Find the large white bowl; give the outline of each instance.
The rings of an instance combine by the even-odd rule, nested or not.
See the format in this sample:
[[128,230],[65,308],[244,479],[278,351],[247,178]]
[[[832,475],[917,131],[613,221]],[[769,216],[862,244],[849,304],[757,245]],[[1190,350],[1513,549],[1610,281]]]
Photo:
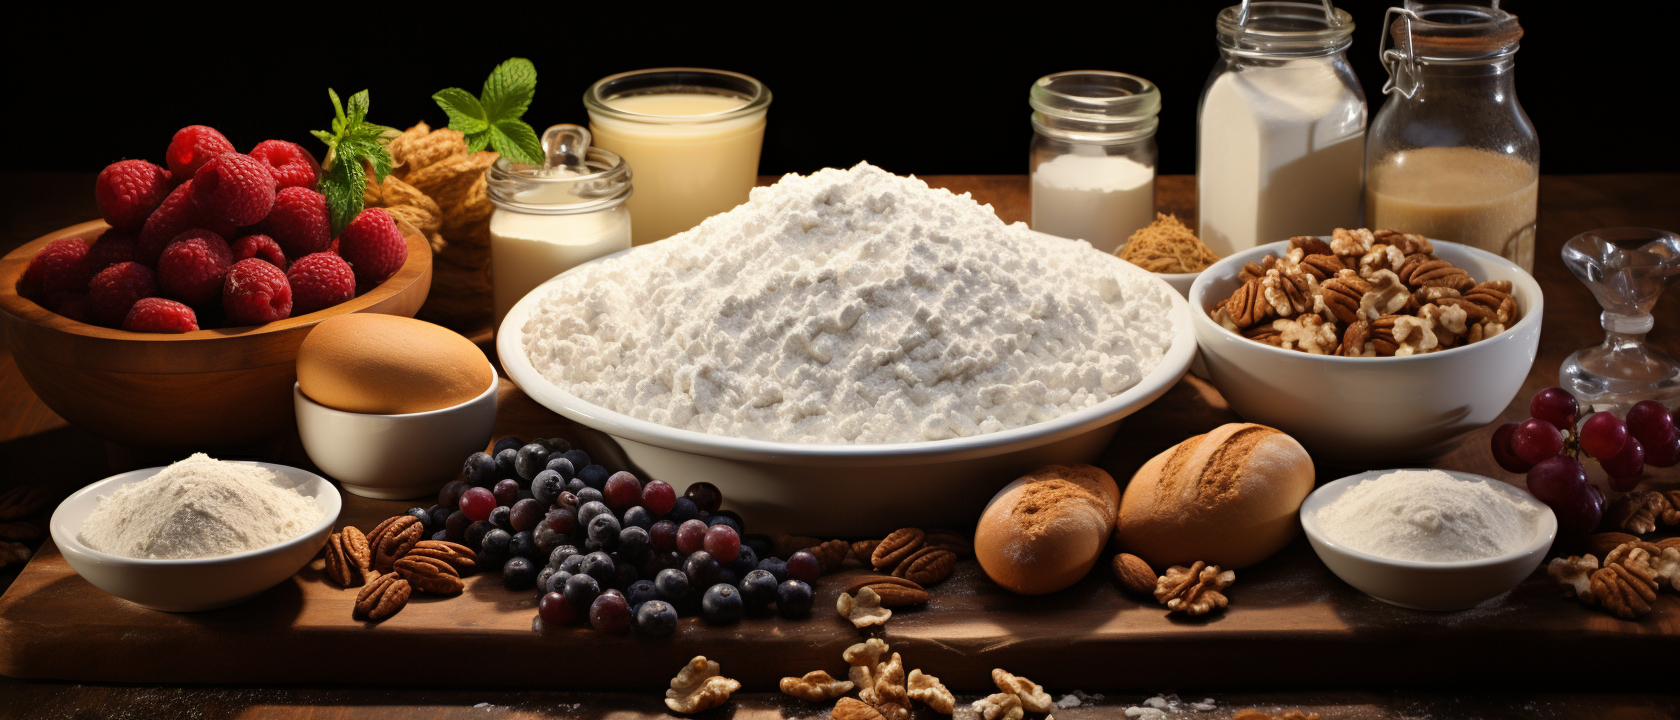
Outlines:
[[1531,543],[1510,555],[1473,561],[1441,563],[1394,560],[1358,551],[1326,539],[1317,521],[1317,511],[1339,498],[1352,486],[1395,470],[1377,470],[1357,474],[1328,483],[1310,494],[1300,509],[1300,521],[1313,549],[1332,572],[1348,584],[1384,602],[1418,610],[1449,611],[1468,609],[1511,590],[1534,572],[1554,542],[1558,527],[1554,512],[1526,491],[1503,482],[1470,473],[1442,471],[1461,481],[1481,481],[1519,501],[1543,510],[1540,531]]
[[623,415],[579,399],[549,382],[530,364],[523,347],[525,321],[542,297],[572,270],[539,286],[513,307],[499,327],[497,352],[509,377],[529,396],[556,413],[611,436],[641,473],[680,487],[703,480],[718,485],[727,503],[756,528],[780,528],[823,537],[879,535],[905,526],[969,528],[991,495],[1006,482],[1040,465],[1092,462],[1108,446],[1121,419],[1161,396],[1183,376],[1195,350],[1188,303],[1164,281],[1114,256],[1093,252],[1092,257],[1112,264],[1117,273],[1131,273],[1155,283],[1170,300],[1174,339],[1158,366],[1133,387],[1109,400],[1050,421],[985,435],[928,442],[882,445],[823,445],[782,443],[726,437],[664,426]]
[[349,412],[328,407],[308,398],[294,381],[293,395],[300,439],[311,461],[353,494],[378,499],[404,499],[433,494],[460,473],[464,458],[487,447],[496,419],[499,377],[492,371],[492,384],[477,397],[455,406],[424,412],[401,414],[370,414]]
[[310,562],[325,543],[340,514],[342,498],[332,484],[316,474],[288,466],[265,463],[250,463],[273,472],[281,482],[314,500],[323,512],[323,518],[302,536],[265,549],[212,558],[175,560],[130,558],[99,552],[84,545],[76,538],[84,520],[97,506],[101,496],[107,496],[122,486],[150,478],[165,468],[157,467],[120,474],[89,485],[63,501],[50,519],[51,538],[76,573],[103,591],[151,609],[174,612],[211,610],[243,602],[286,580]]
[[1234,410],[1246,420],[1275,427],[1297,438],[1319,462],[1342,467],[1367,467],[1434,458],[1447,451],[1462,434],[1494,421],[1517,394],[1536,356],[1544,307],[1540,286],[1526,271],[1502,257],[1460,244],[1433,241],[1437,256],[1467,271],[1476,281],[1509,280],[1522,317],[1508,331],[1474,344],[1434,353],[1404,357],[1355,358],[1309,354],[1256,342],[1224,329],[1207,314],[1238,287],[1241,267],[1288,248],[1284,241],[1233,254],[1203,272],[1191,289],[1192,323],[1209,378]]

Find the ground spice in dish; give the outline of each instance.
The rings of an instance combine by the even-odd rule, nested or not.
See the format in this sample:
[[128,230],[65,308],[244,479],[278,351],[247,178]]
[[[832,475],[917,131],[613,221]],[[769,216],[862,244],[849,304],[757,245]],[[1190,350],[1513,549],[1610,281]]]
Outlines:
[[1200,272],[1221,259],[1174,215],[1157,213],[1155,222],[1134,232],[1118,253],[1121,258],[1152,272],[1173,274]]

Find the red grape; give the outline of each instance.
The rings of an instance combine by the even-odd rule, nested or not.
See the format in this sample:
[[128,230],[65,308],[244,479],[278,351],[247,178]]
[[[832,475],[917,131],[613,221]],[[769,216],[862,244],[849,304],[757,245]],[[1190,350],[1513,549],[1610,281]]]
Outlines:
[[814,555],[807,551],[802,550],[792,554],[786,562],[787,572],[792,578],[806,582],[811,582],[817,579],[821,574],[821,564]]
[[510,479],[505,479],[498,482],[491,491],[497,505],[511,507],[518,498],[520,487],[517,481]]
[[1630,435],[1638,439],[1649,455],[1659,441],[1673,434],[1675,427],[1674,420],[1665,406],[1656,401],[1649,400],[1636,403],[1626,414],[1626,425]]
[[1514,452],[1519,458],[1531,463],[1538,463],[1558,455],[1564,450],[1564,440],[1557,428],[1547,421],[1535,417],[1521,422],[1512,434],[1511,445]]
[[677,549],[677,525],[669,520],[661,520],[654,523],[649,530],[650,544],[654,550],[662,552],[669,552]]
[[1573,427],[1578,411],[1578,406],[1574,397],[1563,388],[1552,387],[1543,390],[1536,394],[1531,401],[1530,412],[1531,416],[1548,422],[1560,431],[1566,431]]
[[549,511],[546,516],[546,522],[550,530],[558,534],[569,535],[577,529],[577,518],[574,508],[558,507]]
[[1628,435],[1625,423],[1609,412],[1600,412],[1589,416],[1582,425],[1579,438],[1582,449],[1597,459],[1604,460],[1620,453],[1628,439]]
[[1511,446],[1512,437],[1519,424],[1514,422],[1504,424],[1497,429],[1493,435],[1491,445],[1492,454],[1497,463],[1504,469],[1513,473],[1526,473],[1532,468],[1533,464],[1516,456]]
[[642,489],[640,481],[631,473],[624,471],[619,471],[608,477],[602,489],[605,502],[611,508],[615,510],[624,510],[637,504],[640,499]]
[[1627,492],[1632,490],[1639,484],[1642,474],[1645,458],[1644,450],[1637,439],[1627,438],[1625,445],[1621,451],[1612,457],[1600,459],[1600,464],[1610,479],[1611,488],[1619,492]]
[[468,519],[475,521],[487,520],[491,512],[497,506],[495,496],[488,489],[473,487],[463,492],[459,501],[460,509]]
[[1528,474],[1528,488],[1532,494],[1553,509],[1558,519],[1560,538],[1579,539],[1595,530],[1602,516],[1603,498],[1597,487],[1588,481],[1584,470],[1577,460],[1565,456],[1556,456],[1539,463]]
[[1653,467],[1662,468],[1668,468],[1680,463],[1680,432],[1671,425],[1666,437],[1657,439],[1653,442],[1648,443],[1641,441],[1645,451],[1645,463]]
[[651,480],[642,487],[641,503],[653,516],[661,516],[669,512],[674,504],[676,497],[674,489],[668,484],[659,480]]
[[677,528],[676,539],[676,547],[679,552],[686,555],[702,550],[707,527],[703,521],[697,520],[687,520]]
[[740,543],[739,537],[734,529],[726,525],[715,525],[706,530],[703,545],[705,550],[710,553],[721,563],[727,563],[732,561],[739,555]]
[[533,498],[526,498],[515,502],[510,511],[510,521],[516,533],[533,529],[546,517],[541,503]]
[[539,601],[538,612],[545,626],[560,627],[571,623],[575,618],[575,610],[560,592],[551,592],[544,595]]
[[598,631],[611,634],[623,634],[629,631],[630,617],[629,609],[625,597],[612,591],[607,591],[596,597],[589,610],[589,622]]
[[689,498],[702,511],[708,513],[715,512],[721,507],[722,497],[721,493],[717,487],[709,482],[697,482],[688,486],[685,492],[685,497]]

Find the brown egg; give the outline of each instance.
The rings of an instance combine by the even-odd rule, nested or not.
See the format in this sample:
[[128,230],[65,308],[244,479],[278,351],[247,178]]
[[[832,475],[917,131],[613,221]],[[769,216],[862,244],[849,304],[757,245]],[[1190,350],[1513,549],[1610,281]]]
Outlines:
[[301,391],[317,403],[343,411],[370,414],[403,414],[429,411],[455,406],[477,397],[491,385],[495,371],[482,351],[465,337],[441,326],[405,317],[370,313],[355,313],[324,320],[311,331],[297,351],[296,372]]

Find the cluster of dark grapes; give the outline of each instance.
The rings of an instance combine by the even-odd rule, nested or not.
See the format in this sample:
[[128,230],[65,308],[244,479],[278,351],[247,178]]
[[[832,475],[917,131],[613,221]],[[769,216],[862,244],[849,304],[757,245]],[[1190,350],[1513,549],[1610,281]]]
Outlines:
[[408,511],[425,522],[434,539],[457,542],[478,553],[478,568],[489,571],[499,568],[505,585],[513,590],[537,590],[539,626],[564,626],[582,617],[597,630],[619,634],[630,632],[657,637],[673,634],[680,616],[698,614],[712,624],[733,624],[749,613],[802,617],[811,611],[814,581],[821,573],[820,562],[810,552],[796,552],[785,561],[772,557],[769,536],[745,534],[740,515],[721,508],[722,494],[712,483],[694,483],[679,497],[672,486],[656,479],[645,483],[627,471],[611,472],[562,439],[544,439],[526,443],[512,437],[499,440],[490,453],[475,453],[466,460],[462,478],[442,488],[436,506]]
[[1680,464],[1680,438],[1674,413],[1657,401],[1643,401],[1633,406],[1622,419],[1609,412],[1590,413],[1580,423],[1578,403],[1565,389],[1553,387],[1538,392],[1531,401],[1529,419],[1502,425],[1492,436],[1492,454],[1501,467],[1513,473],[1526,473],[1529,491],[1557,513],[1561,535],[1579,537],[1592,532],[1600,522],[1605,503],[1602,493],[1589,480],[1578,456],[1583,452],[1596,460],[1609,478],[1611,488],[1621,493],[1634,489],[1642,480],[1645,466],[1665,468]]

